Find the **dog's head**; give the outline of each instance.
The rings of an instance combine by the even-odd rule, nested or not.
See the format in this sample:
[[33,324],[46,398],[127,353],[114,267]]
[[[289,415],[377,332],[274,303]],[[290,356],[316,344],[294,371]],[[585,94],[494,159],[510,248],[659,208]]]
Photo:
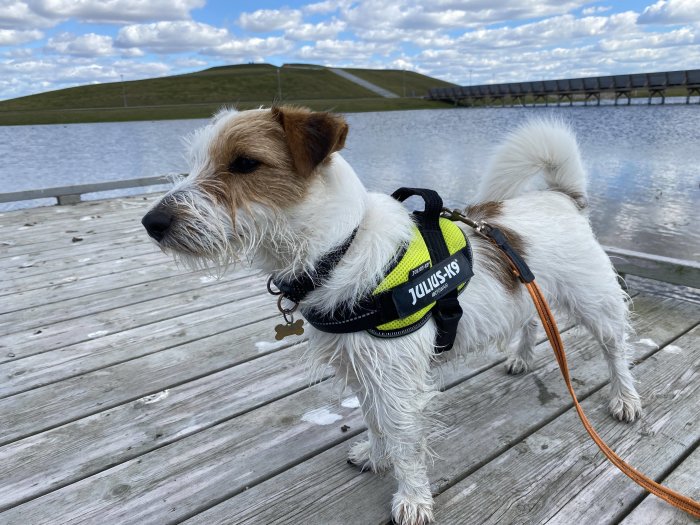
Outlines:
[[171,253],[189,266],[211,268],[221,272],[229,263],[261,255],[268,257],[292,250],[303,240],[294,238],[294,228],[290,228],[288,212],[304,201],[334,152],[343,148],[348,128],[343,118],[333,114],[283,106],[270,109],[244,111],[226,110],[218,113],[207,126],[193,133],[188,142],[190,173],[160,200],[143,218],[142,222],[148,233],[164,251]]

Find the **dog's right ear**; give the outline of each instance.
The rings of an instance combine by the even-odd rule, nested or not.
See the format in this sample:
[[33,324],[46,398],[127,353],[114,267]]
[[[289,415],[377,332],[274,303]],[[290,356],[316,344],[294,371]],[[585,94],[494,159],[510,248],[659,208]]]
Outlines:
[[312,173],[315,168],[329,157],[333,152],[338,151],[344,147],[349,126],[341,116],[325,112],[313,112],[304,108],[281,107],[272,107],[271,111],[273,116],[281,125],[284,130],[288,146],[296,169],[299,174],[306,177]]

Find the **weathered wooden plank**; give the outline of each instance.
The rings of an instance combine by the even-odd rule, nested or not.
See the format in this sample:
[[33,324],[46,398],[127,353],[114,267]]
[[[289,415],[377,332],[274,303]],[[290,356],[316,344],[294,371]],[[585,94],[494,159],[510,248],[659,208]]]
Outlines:
[[605,247],[605,249],[618,272],[623,275],[629,274],[664,282],[697,288],[700,288],[700,263],[688,260],[681,260],[669,257],[649,254],[619,248]]
[[[190,289],[165,297],[154,291],[154,299],[97,312],[93,314],[49,324],[41,324],[0,337],[0,363],[92,340],[138,326],[147,325],[167,319],[174,319],[182,315],[202,310],[202,315],[206,315],[209,308],[236,301],[259,296],[260,290],[264,290],[265,280],[260,277],[248,277],[232,276],[227,280],[211,283],[205,280],[199,286],[193,284]],[[183,288],[187,287],[187,283],[183,283]]]
[[[69,301],[85,297],[87,301],[99,300],[101,294],[118,295],[122,297],[126,294],[138,300],[139,285],[145,286],[150,290],[156,289],[166,294],[170,292],[172,284],[180,289],[183,282],[194,280],[199,284],[205,275],[202,271],[193,273],[178,267],[168,258],[161,254],[161,264],[154,262],[149,265],[120,271],[122,266],[113,261],[113,272],[100,276],[78,270],[74,274],[78,277],[31,290],[19,290],[4,299],[10,303],[5,305],[3,313],[41,307],[45,311],[51,309],[49,305],[56,303],[71,304]],[[2,324],[2,314],[0,314],[0,327]]]
[[[621,521],[619,525],[686,525],[697,521],[692,519],[685,513],[675,508],[656,497],[649,495],[634,510]],[[667,477],[663,480],[663,484],[696,500],[700,500],[700,448],[696,448],[694,452],[687,458]]]
[[114,225],[116,230],[138,225],[141,217],[153,203],[158,195],[136,200],[127,198],[96,201],[76,205],[50,208],[36,208],[0,214],[0,244],[8,247],[35,244],[39,239],[50,244],[55,241],[52,234],[69,230],[93,231],[100,234],[109,233],[109,225]]
[[[191,359],[208,359],[212,374],[172,387],[157,369],[152,384],[127,385],[133,398],[138,391],[164,389],[140,398],[39,434],[25,438],[0,448],[0,462],[3,466],[0,482],[4,488],[0,493],[0,510],[56,489],[235,417],[262,405],[308,387],[308,376],[303,367],[298,366],[305,344],[298,344],[297,337],[285,343],[270,343],[266,338],[268,332],[266,324],[259,323],[226,335],[226,341],[213,340],[201,342],[216,351],[200,352],[195,344],[183,349],[183,352],[192,352]],[[176,379],[169,373],[169,380]],[[0,522],[5,523],[1,513]],[[329,369],[326,378],[333,372]]]
[[[170,520],[177,520],[193,511],[196,503],[225,495],[232,490],[240,491],[262,480],[271,472],[285,469],[301,459],[353,436],[353,431],[341,432],[341,424],[359,427],[359,409],[350,407],[336,407],[328,418],[341,417],[319,431],[319,423],[311,421],[313,414],[323,413],[328,408],[329,385],[323,383],[318,387],[305,390],[171,444],[4,512],[0,517],[6,525],[54,523],[58,515],[61,522],[90,522],[130,524],[162,523],[165,515]],[[196,436],[202,439],[195,445],[188,440]]]
[[155,201],[163,192],[157,192],[116,198],[100,199],[85,201],[69,206],[45,206],[25,208],[17,210],[0,211],[0,232],[8,228],[12,229],[18,225],[28,222],[52,220],[64,217],[77,216],[122,210],[131,205],[148,206],[144,203]]
[[[235,286],[238,280],[257,279],[253,277],[247,277],[245,273],[241,272],[217,281],[209,276],[193,274],[190,278],[181,277],[156,279],[116,289],[110,289],[85,296],[66,299],[58,304],[44,304],[27,308],[22,308],[21,294],[17,294],[5,305],[3,313],[0,313],[0,331],[11,334],[35,327],[48,325],[71,319],[81,318],[104,311],[152,300],[154,298],[163,298],[197,288],[204,294],[207,288],[217,287]],[[257,288],[258,292],[265,288]]]
[[[571,405],[553,357],[543,344],[538,348],[535,371],[520,378],[507,377],[500,367],[490,369],[446,391],[438,400],[435,408],[445,427],[432,442],[437,457],[430,473],[434,491],[440,492],[465,475],[516,444]],[[249,490],[238,494],[188,521],[188,525],[201,524],[213,525],[226,523],[231,516],[236,516],[236,523],[349,523],[384,524],[388,522],[391,496],[395,487],[393,481],[357,471],[343,464],[348,445],[341,445]],[[637,303],[639,337],[645,342],[635,345],[635,358],[640,359],[655,349],[651,339],[661,346],[691,325],[687,317],[696,317],[700,308],[683,302],[638,296]],[[606,379],[606,367],[596,344],[575,329],[564,335],[575,384],[581,397],[597,391]],[[606,402],[598,400],[601,410],[605,410]],[[480,523],[467,520],[453,523]]]
[[[268,320],[250,324],[245,320],[239,324],[232,322],[231,326],[240,328],[237,333],[226,332],[126,361],[41,387],[0,399],[0,414],[4,425],[0,445],[91,414],[224,368],[238,362],[235,349],[242,339],[252,335],[258,340],[270,340],[271,324]],[[253,317],[259,319],[268,308],[258,297],[240,303],[242,307],[251,309]],[[259,349],[253,348],[243,360],[259,354]]]
[[153,246],[141,232],[126,235],[106,244],[99,243],[90,238],[80,242],[72,242],[72,234],[66,233],[61,246],[57,248],[52,248],[44,251],[40,250],[29,250],[20,254],[0,259],[0,268],[3,272],[7,269],[22,267],[26,268],[32,265],[46,265],[49,261],[60,260],[71,257],[76,259],[82,264],[80,260],[86,257],[94,258],[99,257],[103,259],[116,259],[128,253],[142,254],[148,251],[153,251]]
[[149,177],[115,181],[109,181],[85,184],[55,187],[4,193],[0,193],[0,203],[15,202],[25,200],[30,200],[54,197],[80,195],[118,189],[144,187],[169,184],[171,179],[163,176]]
[[[632,482],[607,461],[584,431],[574,411],[570,410],[438,497],[437,523],[460,523],[468,519],[478,523],[514,523],[518,522],[563,524],[580,523],[616,523],[643,493],[642,489]],[[700,439],[700,427],[696,424],[700,419],[700,329],[695,329],[640,364],[636,370],[642,396],[646,399],[644,420],[630,427],[610,420],[604,409],[605,393],[597,393],[582,404],[594,427],[609,445],[638,469],[656,478]]]
[[[27,291],[67,284],[82,279],[104,278],[108,276],[114,276],[122,272],[139,268],[147,268],[158,266],[168,270],[173,270],[178,268],[173,262],[164,257],[161,252],[152,251],[141,255],[135,255],[131,257],[122,257],[111,261],[97,262],[87,267],[71,266],[67,268],[52,271],[44,277],[38,277],[34,275],[17,276],[9,277],[0,282],[0,296],[16,293],[20,291]],[[182,274],[187,273],[184,269],[180,268]]]
[[89,273],[95,264],[104,264],[128,258],[158,254],[162,257],[162,253],[153,246],[145,243],[141,244],[123,245],[117,251],[111,246],[94,246],[95,250],[89,251],[70,249],[56,258],[47,257],[18,255],[13,257],[6,267],[0,269],[7,280],[30,276],[40,281],[51,277],[51,273],[71,269],[80,269],[85,273]]
[[113,239],[128,232],[141,230],[145,233],[141,224],[141,219],[148,209],[150,202],[140,202],[129,206],[121,210],[108,211],[104,213],[66,215],[41,222],[35,220],[7,226],[0,231],[0,242],[3,247],[1,257],[5,257],[19,253],[23,250],[45,250],[53,247],[61,241],[61,234],[69,234],[73,236],[87,237],[89,236]]
[[209,337],[223,332],[230,335],[231,329],[267,319],[266,324],[271,339],[274,333],[273,328],[281,319],[272,299],[264,296],[255,296],[249,299],[223,304],[203,311],[198,311],[146,325],[139,326],[87,341],[13,360],[0,364],[0,398],[29,390],[150,354],[195,341],[209,344],[213,340]]
[[[95,245],[102,244],[105,248],[127,236],[141,235],[143,243],[148,241],[147,233],[140,223],[140,216],[134,215],[129,220],[115,222],[109,219],[103,218],[89,225],[83,222],[63,225],[59,224],[53,225],[53,229],[42,232],[33,232],[25,237],[22,244],[2,239],[2,261],[14,256],[29,253],[36,255],[45,252],[60,250],[67,250],[66,246],[72,246],[80,243]],[[101,225],[103,230],[110,230],[100,232],[95,226]]]

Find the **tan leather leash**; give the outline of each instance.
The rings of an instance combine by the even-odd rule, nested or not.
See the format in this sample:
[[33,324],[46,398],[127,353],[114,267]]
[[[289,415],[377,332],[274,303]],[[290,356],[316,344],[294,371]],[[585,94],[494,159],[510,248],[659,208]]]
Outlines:
[[468,218],[457,211],[444,209],[442,217],[466,223],[473,228],[482,236],[488,239],[499,247],[507,257],[514,275],[525,285],[533,301],[555,355],[568,390],[570,394],[577,412],[587,432],[606,457],[622,472],[646,490],[676,507],[695,517],[700,519],[700,503],[665,486],[658,483],[635,469],[618,456],[602,439],[593,428],[579,403],[571,382],[563,343],[556,322],[539,286],[535,282],[534,277],[525,263],[509,245],[501,231],[483,222],[476,222]]

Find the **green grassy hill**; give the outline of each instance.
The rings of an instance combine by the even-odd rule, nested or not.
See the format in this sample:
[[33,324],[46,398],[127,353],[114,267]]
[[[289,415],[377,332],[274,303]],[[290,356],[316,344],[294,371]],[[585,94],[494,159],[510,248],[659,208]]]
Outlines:
[[223,105],[233,105],[243,109],[280,102],[306,105],[316,109],[343,111],[363,111],[436,107],[445,107],[438,103],[412,97],[422,97],[430,87],[450,86],[449,83],[412,72],[353,69],[348,70],[357,76],[374,83],[399,95],[399,99],[385,99],[366,89],[335,74],[323,67],[305,64],[292,64],[279,67],[267,64],[248,64],[216,67],[190,74],[133,81],[81,86],[33,95],[0,102],[0,125],[189,118],[204,118]]

